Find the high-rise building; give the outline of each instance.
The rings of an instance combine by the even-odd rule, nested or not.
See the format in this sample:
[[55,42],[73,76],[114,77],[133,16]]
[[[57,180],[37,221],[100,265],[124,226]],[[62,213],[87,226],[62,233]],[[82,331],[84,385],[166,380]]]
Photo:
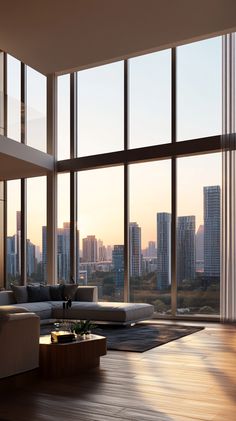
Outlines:
[[33,275],[31,274],[35,274],[37,269],[36,268],[36,261],[35,250],[35,246],[33,243],[32,244],[28,238],[27,240],[27,277],[29,278]]
[[82,251],[83,255],[83,261],[86,262],[95,262],[98,260],[97,257],[97,240],[95,236],[96,235],[90,235],[88,236],[82,240],[83,247]]
[[58,280],[61,281],[70,282],[70,225],[67,221],[63,223],[63,228],[58,228],[57,233],[57,253],[58,273]]
[[16,279],[16,235],[12,235],[14,236],[7,237],[7,272],[8,276],[12,281],[15,277]]
[[147,257],[154,258],[155,258],[157,254],[156,245],[155,241],[149,241],[148,244],[147,253]]
[[112,252],[112,262],[115,274],[115,288],[118,289],[123,289],[124,285],[124,245],[114,245],[114,248]]
[[177,218],[177,233],[176,237],[177,259],[177,284],[179,285],[185,280],[195,280],[195,216],[181,216]]
[[206,279],[220,279],[220,198],[221,194],[220,190],[220,186],[205,186],[203,192],[204,190],[204,275]]
[[170,259],[171,253],[170,248],[171,242],[170,244],[171,238],[171,214],[164,212],[162,213],[157,213],[157,288],[160,290],[165,290],[170,285],[171,281],[171,257]]
[[47,228],[46,226],[42,226],[42,279],[45,284],[47,284]]
[[196,254],[195,252],[196,260],[195,258],[196,264],[196,272],[203,272],[204,270],[204,225],[200,225],[198,228],[195,238],[195,246]]
[[141,276],[141,229],[136,222],[132,222],[130,223],[129,224],[129,264],[130,276]]

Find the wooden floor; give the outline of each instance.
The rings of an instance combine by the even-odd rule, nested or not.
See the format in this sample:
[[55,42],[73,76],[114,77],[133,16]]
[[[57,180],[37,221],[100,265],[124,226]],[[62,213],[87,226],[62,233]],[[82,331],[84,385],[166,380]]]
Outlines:
[[57,420],[104,421],[136,420],[143,421],[181,421],[200,420],[231,421],[236,420],[236,326],[213,324],[208,324],[204,330],[143,353],[109,351],[107,356],[101,358],[101,368],[82,377],[72,377],[66,380],[40,380],[33,374],[0,381],[0,420],[19,421]]

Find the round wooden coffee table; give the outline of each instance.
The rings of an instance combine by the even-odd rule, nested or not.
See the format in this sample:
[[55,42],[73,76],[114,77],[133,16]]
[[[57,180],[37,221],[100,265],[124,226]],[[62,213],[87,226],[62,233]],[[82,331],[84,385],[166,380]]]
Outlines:
[[106,355],[106,337],[95,335],[91,335],[91,339],[79,340],[67,343],[51,343],[51,335],[45,335],[40,337],[39,367],[41,375],[45,377],[59,377],[77,374],[92,368],[98,367],[100,363],[100,356]]

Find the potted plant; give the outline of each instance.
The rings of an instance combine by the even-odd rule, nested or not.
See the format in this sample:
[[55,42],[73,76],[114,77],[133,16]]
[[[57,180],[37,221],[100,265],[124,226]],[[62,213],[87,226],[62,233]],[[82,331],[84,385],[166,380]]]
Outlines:
[[93,324],[92,324],[90,320],[80,320],[82,321],[75,322],[72,327],[73,331],[77,336],[77,337],[81,339],[85,339],[85,338],[89,339],[91,335],[91,329],[95,328],[96,326]]

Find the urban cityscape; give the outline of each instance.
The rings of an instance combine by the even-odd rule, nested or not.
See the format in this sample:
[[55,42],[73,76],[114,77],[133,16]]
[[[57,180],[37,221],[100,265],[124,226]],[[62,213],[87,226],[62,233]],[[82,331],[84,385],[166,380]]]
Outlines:
[[[219,186],[203,186],[203,224],[196,228],[196,217],[192,215],[178,216],[176,223],[176,276],[178,292],[178,300],[177,307],[179,313],[200,313],[217,314],[219,310],[220,256],[221,190]],[[136,302],[148,302],[154,305],[158,313],[168,314],[171,306],[171,214],[166,212],[156,212],[156,230],[155,239],[149,240],[146,248],[142,248],[141,243],[142,227],[136,222],[129,222],[129,262],[130,284],[130,300]],[[95,234],[82,238],[81,243],[78,229],[77,234],[77,268],[78,278],[76,282],[83,285],[98,285],[99,300],[110,301],[122,301],[124,296],[124,244],[104,245],[102,239],[97,239]],[[47,227],[42,226],[42,250],[27,238],[27,278],[29,283],[47,283],[46,269],[47,261],[47,249],[46,245]],[[7,237],[7,263],[8,283],[18,283],[20,278],[21,214],[18,210],[16,216],[17,233]],[[70,282],[70,222],[64,222],[62,228],[57,229],[57,238],[58,250],[57,255],[58,281],[63,283]]]

